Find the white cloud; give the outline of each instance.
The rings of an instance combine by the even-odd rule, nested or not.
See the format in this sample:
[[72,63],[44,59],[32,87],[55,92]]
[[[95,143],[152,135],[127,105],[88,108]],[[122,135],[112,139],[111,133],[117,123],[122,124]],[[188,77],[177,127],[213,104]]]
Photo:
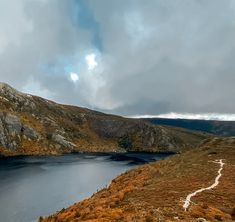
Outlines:
[[0,34],[0,51],[4,52],[4,50],[7,45],[16,46],[20,46],[23,40],[25,35],[31,33],[33,30],[33,26],[32,22],[28,19],[24,12],[24,1],[20,0],[16,2],[8,1],[4,2],[0,2],[0,19],[1,23]]
[[153,33],[154,29],[154,28],[144,22],[143,16],[138,12],[128,12],[124,17],[126,31],[130,36],[133,41],[130,43],[134,46],[132,47],[140,47],[146,44],[146,43]]
[[48,99],[52,99],[53,97],[53,93],[48,90],[47,89],[42,87],[40,84],[41,83],[36,82],[35,79],[31,78],[26,82],[25,86],[20,89],[21,90],[25,93],[29,93],[30,94],[35,95]]
[[86,55],[85,59],[88,67],[88,70],[94,70],[98,64],[96,60],[96,55],[93,53]]
[[79,80],[79,78],[78,74],[77,74],[73,72],[71,72],[70,75],[71,80],[75,83]]
[[138,115],[130,116],[128,117],[135,118],[160,118],[177,119],[187,119],[204,120],[211,120],[228,121],[235,121],[235,114],[229,114],[211,113],[203,113],[199,114],[187,113],[179,113],[171,112],[169,113],[157,115]]
[[[234,101],[235,89],[234,85],[235,79],[234,71],[235,67],[234,59],[235,53],[235,22],[234,4],[232,0],[224,2],[219,0],[203,1],[192,0],[164,1],[149,0],[146,4],[143,0],[128,1],[123,0],[117,1],[102,0],[98,1],[87,0],[87,10],[79,18],[77,8],[81,7],[78,1],[37,0],[33,1],[23,0],[0,1],[0,79],[21,90],[31,78],[41,86],[37,89],[32,86],[31,90],[38,89],[33,93],[41,95],[41,89],[46,89],[45,96],[53,94],[53,100],[60,102],[86,106],[107,110],[112,113],[129,115],[140,114],[156,114],[173,112],[180,113],[235,113],[235,105]],[[70,73],[79,71],[79,78],[75,77],[71,78]],[[81,27],[80,22],[88,26]]]

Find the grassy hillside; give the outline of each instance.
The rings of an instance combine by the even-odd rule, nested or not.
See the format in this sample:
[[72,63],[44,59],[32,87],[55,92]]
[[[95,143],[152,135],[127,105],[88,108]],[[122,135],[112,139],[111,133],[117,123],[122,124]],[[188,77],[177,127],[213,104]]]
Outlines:
[[6,84],[2,83],[0,85],[0,155],[30,155],[59,154],[77,151],[98,152],[103,152],[110,151],[114,152],[137,151],[170,151],[179,152],[200,143],[204,139],[209,136],[205,134],[155,125],[146,122],[142,120],[130,119],[102,113],[84,108],[59,104],[42,98],[26,94],[19,92]]
[[[235,160],[235,139],[229,138],[214,138],[206,141],[198,148],[176,155],[164,160],[142,166],[127,172],[114,179],[109,187],[102,190],[85,200],[75,204],[68,208],[56,213],[52,216],[38,220],[44,222],[62,222],[66,221],[73,222],[117,222],[121,221],[126,222],[169,222],[178,221],[187,222],[206,221],[215,222],[222,221],[231,222],[235,220],[235,176],[234,172]],[[214,184],[220,168],[222,169],[219,184],[212,189],[205,190],[192,197],[190,204],[186,211],[183,206],[188,195],[202,188],[206,188]],[[223,168],[217,163],[218,159],[224,162]]]

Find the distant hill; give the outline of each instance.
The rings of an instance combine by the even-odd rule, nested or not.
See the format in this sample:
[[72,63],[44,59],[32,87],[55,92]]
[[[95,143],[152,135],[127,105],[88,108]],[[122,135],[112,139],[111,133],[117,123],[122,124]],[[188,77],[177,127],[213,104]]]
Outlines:
[[143,120],[147,121],[154,124],[164,125],[178,127],[187,129],[200,131],[210,133],[217,135],[226,136],[235,136],[235,121],[225,121],[205,120],[201,120],[181,119],[177,119],[157,118],[144,118]]
[[137,151],[169,151],[178,152],[189,148],[201,143],[201,141],[209,136],[202,133],[197,133],[187,130],[155,125],[142,120],[125,118],[118,116],[110,115],[80,107],[59,104],[39,97],[19,92],[10,86],[4,83],[0,83],[0,155],[8,156],[11,155],[33,155],[58,154],[74,152],[114,152]]

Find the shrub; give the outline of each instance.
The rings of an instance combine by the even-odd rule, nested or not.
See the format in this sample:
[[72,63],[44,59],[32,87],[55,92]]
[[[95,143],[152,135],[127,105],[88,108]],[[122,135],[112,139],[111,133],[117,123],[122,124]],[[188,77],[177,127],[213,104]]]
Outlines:
[[119,148],[120,147],[126,149],[131,149],[133,148],[132,141],[132,140],[129,135],[125,135],[121,137],[120,137],[118,141]]

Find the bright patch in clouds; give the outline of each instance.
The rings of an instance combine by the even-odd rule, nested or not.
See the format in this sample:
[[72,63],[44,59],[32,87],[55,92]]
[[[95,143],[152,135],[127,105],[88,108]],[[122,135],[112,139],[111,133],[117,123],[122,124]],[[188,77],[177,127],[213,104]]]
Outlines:
[[96,55],[93,53],[89,54],[85,57],[85,58],[88,68],[88,70],[92,70],[95,69],[95,68],[98,64],[96,60]]
[[79,76],[75,73],[71,72],[70,75],[71,80],[75,83],[76,82],[79,80]]
[[157,115],[139,115],[131,116],[131,118],[160,118],[177,119],[190,119],[207,120],[211,120],[228,121],[235,121],[235,114],[229,114],[211,113],[198,114],[186,113],[176,113],[172,112],[170,113],[163,114]]

